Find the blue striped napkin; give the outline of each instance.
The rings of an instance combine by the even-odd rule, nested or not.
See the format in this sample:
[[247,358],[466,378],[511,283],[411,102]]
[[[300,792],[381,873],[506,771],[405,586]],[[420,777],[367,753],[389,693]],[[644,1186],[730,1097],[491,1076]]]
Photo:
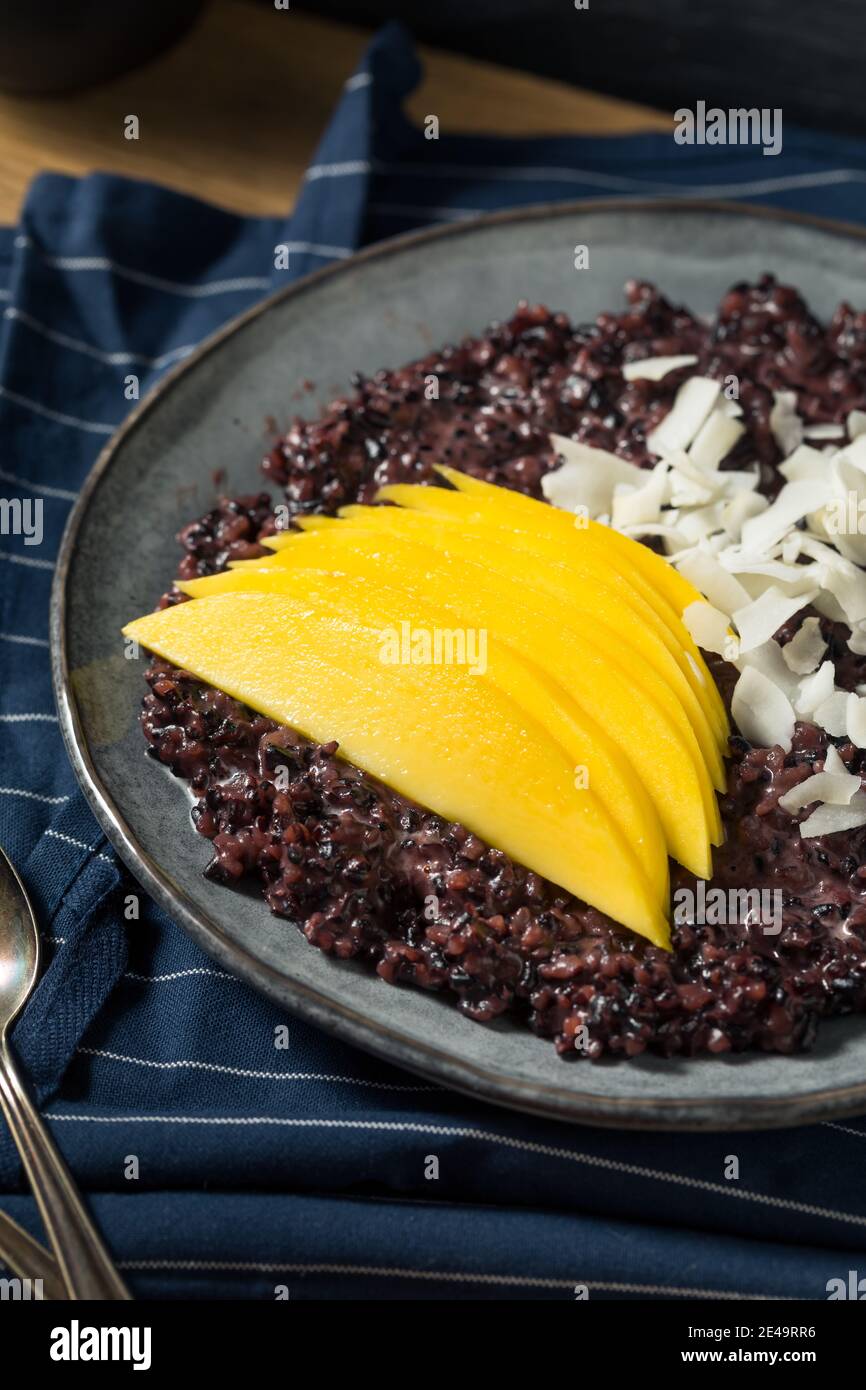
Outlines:
[[[149,902],[133,932],[123,930],[122,899],[132,886],[86,807],[62,750],[50,689],[46,615],[53,560],[68,510],[101,445],[125,414],[124,377],[135,372],[145,390],[207,334],[278,285],[383,236],[493,208],[577,196],[688,193],[752,200],[866,222],[866,149],[849,140],[787,132],[784,152],[771,160],[745,148],[675,148],[669,137],[506,140],[445,135],[431,143],[402,116],[401,101],[419,79],[417,62],[406,34],[392,26],[377,37],[345,90],[289,219],[244,219],[133,180],[97,175],[78,181],[47,174],[33,184],[18,228],[0,231],[0,492],[43,502],[44,539],[0,536],[0,838],[28,881],[50,946],[48,969],[14,1036],[56,1135],[138,1294],[145,1296],[274,1298],[277,1289],[296,1297],[570,1297],[579,1283],[599,1297],[825,1297],[827,1280],[846,1276],[864,1247],[866,1123],[858,1121],[768,1135],[682,1137],[579,1130],[495,1110],[421,1082],[289,1018],[289,1049],[274,1049],[274,1030],[286,1016],[211,961]],[[0,1132],[0,1204],[35,1232],[38,1227],[7,1132]],[[284,241],[291,247],[291,272],[273,270],[273,246]],[[729,1153],[740,1157],[740,1181],[723,1176]],[[427,1179],[431,1154],[439,1158],[439,1180]]]

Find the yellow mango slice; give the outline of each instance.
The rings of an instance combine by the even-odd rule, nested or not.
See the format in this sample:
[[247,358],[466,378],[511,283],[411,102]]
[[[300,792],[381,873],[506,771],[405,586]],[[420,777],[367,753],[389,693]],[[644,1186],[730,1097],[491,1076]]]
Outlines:
[[[611,528],[590,520],[583,520],[578,528],[572,514],[507,488],[491,484],[444,465],[436,465],[436,471],[461,493],[507,509],[515,516],[522,516],[528,526],[535,527],[545,522],[549,526],[558,525],[563,534],[576,531],[613,552],[620,563],[638,571],[656,593],[665,596],[679,620],[689,605],[702,600],[703,596],[685,577],[662,557],[649,548]],[[701,684],[705,686],[721,723],[723,738],[727,739],[729,727],[724,705],[700,652],[681,621],[674,631],[684,637],[687,649],[696,663]]]
[[273,719],[320,741],[339,739],[342,755],[404,795],[452,821],[462,823],[492,845],[660,946],[668,946],[668,924],[619,828],[591,788],[575,790],[572,760],[541,726],[493,683],[458,665],[382,664],[382,630],[340,613],[319,611],[309,600],[272,592],[237,592],[197,599],[143,617],[125,626],[124,635]]
[[[388,534],[363,533],[344,526],[299,536],[279,550],[279,565],[231,571],[181,585],[192,596],[249,588],[301,592],[316,585],[307,574],[286,579],[278,572],[295,566],[364,579],[369,592],[384,583],[404,593],[403,612],[415,614],[428,603],[453,616],[441,620],[442,627],[458,619],[509,643],[525,662],[537,664],[579,710],[581,719],[594,719],[633,766],[632,780],[643,784],[663,828],[668,851],[700,877],[708,877],[711,870],[710,841],[721,842],[721,826],[712,786],[688,723],[672,721],[665,710],[671,695],[659,681],[663,704],[659,704],[636,680],[636,663],[622,665],[614,638],[600,646],[559,601],[502,575],[489,572],[479,564]],[[592,783],[616,817],[617,788],[599,786],[593,770]],[[547,714],[549,701],[537,697],[527,705],[555,733]],[[637,829],[633,809],[627,833],[644,839],[648,833]],[[635,708],[641,709],[641,737],[635,738]],[[576,751],[576,764],[585,761]]]
[[[670,616],[661,618],[657,594],[653,603],[648,600],[646,583],[638,576],[624,573],[621,565],[611,565],[607,554],[598,546],[572,547],[570,534],[565,538],[512,527],[508,520],[497,519],[489,508],[472,508],[465,517],[440,510],[429,512],[426,507],[417,509],[427,519],[477,536],[487,534],[487,552],[505,547],[544,561],[545,569],[570,570],[582,586],[614,598],[621,612],[626,605],[665,649],[680,671],[677,676],[667,660],[665,673],[698,734],[704,733],[720,752],[727,745],[728,727],[717,714],[714,700],[704,688],[704,677],[698,665],[703,659],[680,619]],[[402,508],[361,508],[355,505],[341,508],[340,517],[366,524],[372,513],[399,510],[406,514]]]
[[[609,527],[589,519],[585,529],[595,537],[600,532],[604,544],[612,547],[632,565],[637,566],[655,589],[666,596],[678,616],[693,602],[700,600],[702,596],[680,573],[654,552]],[[564,518],[569,527],[574,528],[576,520],[571,513],[536,500],[516,491],[485,482],[446,465],[435,465],[436,472],[460,492],[489,500],[493,498],[522,512],[535,523],[539,508],[552,510],[557,518]]]
[[407,588],[396,571],[388,585],[369,563],[355,575],[318,570],[290,570],[280,577],[280,592],[293,592],[300,600],[305,596],[320,609],[338,612],[364,623],[394,628],[402,615],[412,612],[412,626],[465,635],[467,625],[484,632],[484,673],[470,666],[476,676],[483,674],[544,727],[569,756],[576,775],[589,774],[588,784],[605,806],[634,853],[663,913],[667,911],[669,900],[667,853],[661,827],[649,798],[628,767],[617,747],[585,710],[572,701],[560,684],[535,664],[528,650],[522,653],[526,660],[518,659],[506,642],[499,640],[499,627],[487,626],[481,614],[469,614],[473,622],[453,627],[460,610],[439,606],[429,584],[420,593]]
[[[347,537],[355,542],[354,550],[341,546],[343,556],[335,567],[227,572],[185,584],[184,589],[194,597],[217,593],[253,591],[288,593],[300,599],[306,596],[318,607],[345,612],[366,622],[393,626],[396,614],[412,613],[412,624],[424,624],[431,631],[484,633],[484,674],[540,722],[570,756],[577,776],[591,785],[635,852],[659,905],[666,910],[669,894],[667,850],[660,820],[650,799],[617,744],[544,667],[536,664],[528,643],[508,645],[508,636],[488,621],[492,606],[469,612],[458,604],[439,604],[439,587],[447,585],[447,570],[436,593],[421,581],[421,590],[406,569],[414,563],[405,546],[395,543],[391,567],[382,566],[382,552],[362,554],[357,538]],[[316,557],[308,557],[308,563],[316,564]]]
[[[598,524],[576,526],[569,513],[525,497],[529,510],[516,506],[512,499],[521,495],[489,484],[490,493],[475,495],[416,484],[395,484],[381,488],[377,499],[463,522],[487,521],[508,533],[510,544],[535,549],[539,539],[558,542],[561,562],[572,565],[587,552],[644,597],[661,621],[658,630],[667,641],[718,736],[726,739],[728,730],[724,708],[699,651],[682,621],[683,608],[674,608],[666,594],[643,576],[643,561],[634,563],[647,548]],[[665,574],[670,567],[656,556]],[[689,603],[701,597],[693,591]],[[607,539],[617,534],[619,543]],[[682,585],[688,582],[677,576]]]
[[[588,564],[582,568],[562,564],[561,546],[544,538],[531,539],[531,547],[515,549],[501,541],[501,532],[484,525],[464,526],[448,519],[387,507],[351,507],[343,509],[346,520],[356,527],[407,538],[507,576],[524,586],[557,598],[565,605],[564,620],[586,625],[613,656],[620,647],[633,653],[635,682],[652,693],[678,725],[693,732],[713,783],[721,790],[727,783],[718,739],[681,668],[654,627],[655,615],[639,596],[630,592],[621,578],[613,591],[603,582],[598,565]],[[277,562],[293,536],[288,532],[270,539],[278,547]],[[710,789],[707,800],[712,817],[718,817]],[[241,562],[238,568],[256,568],[266,561]],[[333,534],[339,522],[325,529]]]

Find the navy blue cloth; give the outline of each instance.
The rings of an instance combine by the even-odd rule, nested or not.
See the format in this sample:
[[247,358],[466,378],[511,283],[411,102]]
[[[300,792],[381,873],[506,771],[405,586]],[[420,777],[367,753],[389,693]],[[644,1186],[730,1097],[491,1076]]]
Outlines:
[[[99,449],[129,408],[126,378],[138,376],[142,394],[205,336],[273,288],[381,236],[490,209],[575,196],[687,193],[741,198],[866,222],[866,148],[851,141],[786,131],[784,152],[772,159],[746,148],[677,147],[669,136],[507,140],[449,135],[430,141],[401,114],[401,103],[420,75],[408,38],[394,27],[379,36],[346,88],[290,218],[243,219],[158,188],[111,176],[38,178],[17,227],[0,233],[0,493],[43,503],[44,537],[38,546],[22,534],[0,536],[0,839],[22,870],[49,943],[48,968],[14,1038],[56,1136],[137,1293],[148,1296],[274,1298],[283,1287],[294,1297],[566,1297],[586,1283],[593,1297],[825,1297],[826,1283],[855,1267],[866,1236],[863,1120],[769,1134],[670,1136],[575,1129],[485,1107],[379,1063],[281,1012],[212,962],[140,892],[141,920],[126,921],[125,900],[135,889],[89,813],[63,752],[50,689],[46,615],[53,562],[68,509]],[[0,1133],[0,1205],[39,1231],[6,1130]],[[288,245],[290,270],[275,269],[274,247]],[[739,1179],[725,1177],[730,1155],[739,1157]]]

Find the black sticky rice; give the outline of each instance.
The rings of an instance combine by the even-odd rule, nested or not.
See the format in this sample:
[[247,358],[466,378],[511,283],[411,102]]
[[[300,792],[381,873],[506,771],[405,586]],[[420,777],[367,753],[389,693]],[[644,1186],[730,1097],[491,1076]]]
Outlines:
[[[151,754],[192,785],[195,826],[214,846],[209,874],[227,884],[255,878],[273,912],[300,926],[310,943],[337,957],[362,959],[384,979],[450,993],[469,1017],[485,1022],[509,1010],[566,1054],[614,1055],[723,1053],[751,1048],[790,1053],[812,1045],[820,1017],[866,1010],[866,829],[802,840],[798,820],[778,808],[778,796],[820,766],[829,738],[811,724],[798,724],[791,753],[750,747],[740,736],[731,739],[727,793],[720,801],[728,840],[714,855],[714,887],[779,890],[784,906],[780,933],[768,934],[760,924],[675,925],[672,954],[645,943],[456,825],[415,806],[339,758],[337,744],[315,745],[157,660],[148,671],[142,721]],[[747,433],[725,466],[760,460],[763,492],[777,492],[779,453],[768,423],[773,389],[795,390],[801,416],[810,423],[843,422],[851,408],[866,408],[866,316],[842,304],[827,327],[816,321],[797,292],[767,277],[731,288],[711,325],[670,304],[650,284],[629,283],[626,310],[574,328],[565,316],[522,304],[510,321],[401,369],[354,380],[354,392],[312,421],[297,419],[264,460],[264,473],[292,514],[334,511],[347,501],[372,501],[378,486],[392,481],[436,482],[431,465],[442,460],[479,477],[540,497],[540,479],[556,463],[547,436],[560,432],[647,466],[646,434],[663,417],[687,371],[737,379]],[[180,579],[207,574],[263,552],[259,540],[276,529],[274,500],[266,493],[224,501],[181,533]],[[623,380],[621,364],[635,357],[695,353],[699,365],[652,382]],[[841,684],[849,688],[865,680],[866,661],[847,651],[847,629],[822,621]],[[710,666],[727,702],[737,672],[715,657]],[[864,771],[864,754],[842,740],[834,740],[850,771]],[[673,865],[673,887],[695,886]],[[438,399],[427,399],[430,377],[438,382]],[[789,641],[803,614],[778,636]],[[175,588],[161,602],[181,601]]]

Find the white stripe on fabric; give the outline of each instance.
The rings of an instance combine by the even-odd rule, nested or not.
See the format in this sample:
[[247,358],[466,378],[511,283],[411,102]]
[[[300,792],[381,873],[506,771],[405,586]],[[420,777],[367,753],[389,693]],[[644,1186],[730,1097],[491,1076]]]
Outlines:
[[326,258],[343,259],[350,257],[355,253],[353,248],[313,243],[301,241],[283,243],[289,252],[295,252],[299,254],[310,254]]
[[[816,187],[840,186],[845,184],[866,182],[866,171],[852,170],[838,170],[786,176],[751,181],[701,185],[671,185],[668,190],[669,195],[690,198],[730,197],[778,193]],[[646,193],[650,191],[650,185],[638,185],[640,191]]]
[[54,561],[47,561],[24,555],[20,555],[12,552],[0,551],[0,559],[9,563],[22,565],[26,567],[49,571],[53,571],[55,567]]
[[373,1121],[260,1116],[128,1115],[124,1116],[57,1113],[46,1116],[52,1121],[119,1124],[126,1123],[182,1124],[216,1126],[250,1126],[262,1124],[293,1128],[324,1128],[397,1133],[416,1133],[441,1137],[468,1138],[546,1157],[551,1157],[604,1170],[668,1183],[681,1187],[831,1220],[866,1226],[866,1215],[857,1215],[781,1197],[777,1197],[671,1172],[474,1128],[419,1122]]
[[123,978],[150,984],[168,982],[193,976],[208,976],[226,980],[238,984],[245,984],[239,978],[227,972],[205,967],[197,967],[156,975],[145,975],[134,972],[126,972]]
[[110,365],[129,365],[136,364],[158,369],[182,359],[195,350],[195,344],[183,346],[156,357],[127,351],[110,352],[99,349],[84,341],[56,331],[24,312],[10,307],[3,312],[7,319],[19,322],[29,329],[56,344]]
[[44,834],[50,837],[64,842],[75,847],[86,850],[105,862],[114,866],[114,861],[110,856],[105,854],[83,841],[49,827],[45,830]]
[[341,177],[369,173],[373,167],[369,161],[359,159],[311,166],[306,170],[304,181],[315,181],[319,179]]
[[57,411],[32,399],[18,394],[0,386],[0,398],[8,400],[12,403],[55,422],[77,428],[86,432],[107,435],[113,434],[117,426],[98,422],[89,421]]
[[46,804],[57,805],[65,803],[72,799],[70,796],[51,796],[30,791],[31,790],[6,787],[0,787],[0,795],[17,796],[38,801]]
[[387,174],[415,174],[426,177],[461,177],[482,178],[495,181],[580,183],[613,191],[692,198],[697,197],[731,196],[788,191],[803,188],[835,186],[853,182],[866,182],[866,170],[841,169],[747,181],[698,185],[684,185],[605,174],[596,171],[558,166],[514,167],[459,164],[426,164],[348,161],[314,166],[307,171],[306,179],[335,178],[371,171]]
[[228,1075],[246,1079],[260,1079],[280,1081],[315,1081],[352,1084],[393,1091],[431,1092],[440,1089],[431,1085],[382,1082],[360,1078],[321,1073],[285,1072],[249,1069],[196,1060],[176,1060],[160,1061],[125,1055],[102,1049],[79,1047],[76,1052],[83,1055],[107,1059],[160,1070],[176,1070],[184,1068]]
[[785,1301],[784,1296],[735,1291],[608,1281],[588,1280],[579,1275],[567,1279],[529,1275],[516,1275],[454,1270],[442,1271],[404,1267],[373,1266],[332,1263],[177,1260],[145,1259],[118,1262],[120,1268],[132,1271],[203,1272],[227,1272],[271,1274],[288,1273],[332,1274],[365,1277],[402,1278],[436,1282],[475,1283],[502,1287],[515,1286],[573,1290],[576,1284],[584,1285],[590,1290],[630,1293],[648,1293],[685,1297],[738,1300]]
[[344,90],[349,92],[361,89],[372,85],[372,75],[367,72],[361,72],[354,75],[347,80],[344,85]]
[[844,169],[739,182],[698,185],[685,185],[599,173],[594,171],[553,166],[525,167],[480,166],[459,164],[414,164],[410,162],[392,164],[375,162],[375,172],[405,174],[440,178],[467,177],[488,179],[492,181],[581,183],[611,190],[680,197],[729,196],[757,193],[780,192],[809,187],[824,187],[853,182],[866,182],[866,170]]
[[[116,263],[105,257],[60,257],[48,255],[40,251],[40,256],[43,262],[53,268],[69,272],[94,271],[108,271],[117,277],[151,288],[191,298],[200,298],[227,293],[266,289],[270,287],[270,281],[263,277],[238,277],[198,284],[191,284],[171,281]],[[14,243],[19,247],[32,247],[34,242],[28,237],[19,235]]]
[[7,713],[5,714],[0,714],[0,722],[7,723],[45,722],[58,723],[58,718],[56,715],[47,713]]
[[832,1122],[825,1122],[822,1126],[834,1130],[841,1132],[860,1138],[866,1139],[866,1131],[860,1131],[851,1127]]
[[38,483],[0,469],[0,480],[43,495],[65,501],[75,501],[78,495],[76,492]]
[[48,649],[49,643],[47,640],[24,635],[5,632],[0,632],[0,639],[13,643],[24,645],[31,645]]

